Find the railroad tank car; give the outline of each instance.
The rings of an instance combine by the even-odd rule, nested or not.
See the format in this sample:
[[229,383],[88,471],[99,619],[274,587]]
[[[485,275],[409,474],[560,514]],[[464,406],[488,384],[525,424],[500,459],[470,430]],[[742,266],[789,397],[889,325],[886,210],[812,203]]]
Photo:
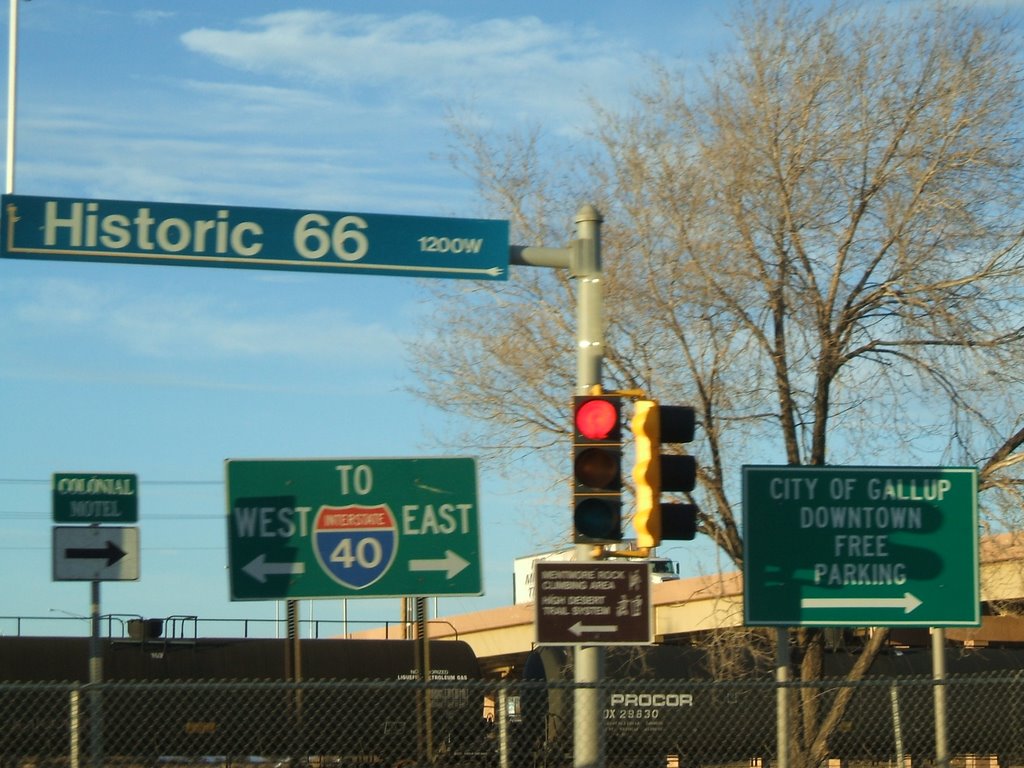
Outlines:
[[[677,756],[682,766],[739,762],[776,755],[776,695],[771,668],[748,657],[745,663],[754,676],[726,681],[714,677],[706,651],[686,646],[657,645],[644,647],[608,648],[606,654],[600,701],[608,765],[623,768],[665,765],[666,757]],[[933,756],[935,748],[931,654],[925,650],[880,654],[868,672],[869,683],[857,687],[846,714],[829,739],[829,750],[838,757],[879,761],[889,760],[896,754],[898,737],[904,755]],[[1024,760],[1024,698],[1019,695],[1024,678],[1024,651],[1020,650],[947,650],[947,716],[950,753],[997,755],[1004,764]],[[565,648],[546,646],[531,652],[524,669],[524,679],[545,682],[548,686],[524,689],[517,752],[543,756],[536,763],[557,766],[572,764],[573,691],[565,684],[573,679],[571,655]],[[830,705],[856,657],[843,653],[825,655],[823,677],[833,680],[820,688],[817,697],[822,709]],[[892,712],[903,712],[896,727]],[[906,683],[894,687],[893,677]]]
[[[160,639],[143,642],[117,639],[101,639],[104,681],[181,680],[281,680],[287,677],[288,642],[278,639],[207,638],[194,640]],[[415,642],[410,640],[302,639],[300,643],[301,677],[307,680],[406,680],[415,669]],[[69,681],[87,682],[89,678],[89,639],[78,637],[19,637],[0,637],[0,681],[14,682]],[[463,641],[430,642],[430,665],[440,679],[453,674],[455,679],[479,679],[480,668],[472,648]]]
[[[400,640],[300,640],[302,685],[286,682],[288,641],[267,639],[214,639],[138,641],[102,640],[103,677],[101,718],[93,715],[88,687],[81,687],[81,742],[88,746],[90,721],[103,722],[103,754],[155,758],[162,756],[328,756],[345,763],[393,765],[421,757],[428,737],[432,748],[479,741],[483,718],[483,696],[479,686],[460,687],[457,682],[480,680],[480,666],[471,648],[461,641],[430,641],[431,678],[443,682],[429,693],[430,735],[425,737],[423,688],[417,684],[416,642]],[[68,685],[26,685],[48,682],[87,682],[89,675],[89,638],[0,637],[0,684],[0,706],[0,759],[27,754],[56,757],[67,754],[71,705]],[[410,681],[390,686],[355,681]],[[350,680],[353,685],[330,684]]]

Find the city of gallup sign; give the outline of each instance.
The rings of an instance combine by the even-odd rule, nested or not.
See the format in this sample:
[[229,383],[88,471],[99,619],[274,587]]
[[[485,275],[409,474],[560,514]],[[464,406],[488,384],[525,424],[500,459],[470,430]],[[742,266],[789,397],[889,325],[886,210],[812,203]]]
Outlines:
[[340,458],[303,460],[230,460],[226,462],[228,557],[231,600],[458,595],[482,594],[476,464],[473,458],[393,458],[363,459]]
[[508,222],[501,220],[445,218],[210,205],[98,200],[3,194],[0,256],[9,258],[265,269],[426,277],[507,280],[509,256]]
[[973,468],[872,467],[744,466],[743,471],[744,576],[744,608],[746,625],[815,626],[976,626],[980,624],[977,470]]

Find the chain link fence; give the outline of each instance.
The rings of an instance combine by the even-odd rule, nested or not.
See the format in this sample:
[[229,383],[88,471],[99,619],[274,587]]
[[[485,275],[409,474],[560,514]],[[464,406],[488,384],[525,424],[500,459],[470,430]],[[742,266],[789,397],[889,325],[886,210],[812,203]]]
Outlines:
[[[190,766],[399,766],[428,765],[535,768],[573,765],[574,738],[597,739],[587,731],[588,720],[573,725],[577,686],[570,683],[491,681],[405,681],[283,682],[110,682],[92,686],[61,683],[0,683],[0,768]],[[689,768],[693,766],[766,766],[776,758],[776,684],[769,680],[727,681],[672,681],[634,683],[616,680],[592,690],[603,728],[603,762],[614,768]],[[851,688],[846,710],[829,726],[825,753],[830,766],[863,764],[894,766],[929,765],[935,758],[934,683],[926,678],[892,678],[850,683],[836,679],[815,684],[791,683],[793,766],[810,767],[797,761],[827,718],[840,692]],[[1024,767],[1024,669],[985,675],[951,676],[946,683],[949,749],[954,768]]]

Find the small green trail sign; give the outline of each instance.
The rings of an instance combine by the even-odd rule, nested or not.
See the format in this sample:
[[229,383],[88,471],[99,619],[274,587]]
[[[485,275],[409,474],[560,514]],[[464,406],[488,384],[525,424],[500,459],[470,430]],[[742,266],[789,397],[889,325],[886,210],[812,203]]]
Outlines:
[[482,591],[476,464],[469,458],[352,459],[301,460],[230,460],[226,463],[228,550],[231,600],[456,595],[479,595]]
[[824,467],[750,466],[743,467],[744,577],[744,609],[746,625],[817,626],[976,626],[980,624],[977,476],[976,468]]

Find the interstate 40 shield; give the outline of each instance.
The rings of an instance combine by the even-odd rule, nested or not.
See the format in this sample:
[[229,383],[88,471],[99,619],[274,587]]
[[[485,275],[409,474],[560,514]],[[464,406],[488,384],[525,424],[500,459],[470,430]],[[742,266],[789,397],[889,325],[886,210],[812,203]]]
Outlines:
[[231,600],[453,595],[476,595],[482,592],[477,485],[475,460],[470,458],[228,460],[226,468],[229,577]]
[[338,506],[323,505],[318,512],[314,524],[314,551],[321,568],[342,586],[350,589],[361,590],[373,584],[390,569],[397,551],[398,526],[394,515],[386,504],[373,507],[354,505]]

